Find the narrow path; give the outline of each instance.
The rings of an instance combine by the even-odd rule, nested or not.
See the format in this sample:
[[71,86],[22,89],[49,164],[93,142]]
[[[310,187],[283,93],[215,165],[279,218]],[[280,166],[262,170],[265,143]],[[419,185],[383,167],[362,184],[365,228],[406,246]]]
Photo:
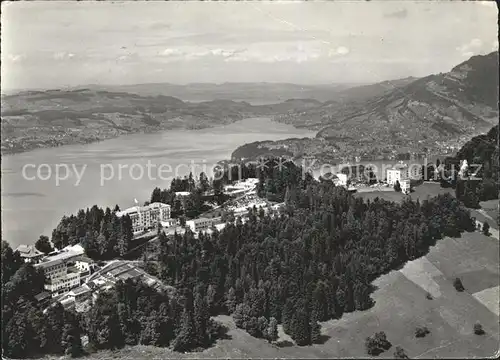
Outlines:
[[[499,231],[496,229],[492,227],[491,226],[489,230],[490,234],[489,237],[494,239],[499,240]],[[478,224],[481,225],[481,230],[483,227],[483,223],[477,220],[476,221],[476,227]]]

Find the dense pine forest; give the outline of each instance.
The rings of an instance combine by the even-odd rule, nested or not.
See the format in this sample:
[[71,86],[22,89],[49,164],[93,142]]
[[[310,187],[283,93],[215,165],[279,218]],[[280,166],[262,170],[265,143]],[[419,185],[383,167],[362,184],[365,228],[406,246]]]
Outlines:
[[1,275],[2,287],[2,355],[7,357],[20,358],[45,354],[66,354],[77,356],[82,354],[81,332],[79,316],[73,312],[65,311],[61,305],[57,304],[44,314],[35,298],[35,296],[43,291],[44,281],[44,275],[29,264],[25,264],[17,252],[13,252],[7,242],[2,241]]
[[[60,303],[56,303],[44,312],[34,297],[43,291],[44,276],[31,265],[23,263],[18,253],[13,252],[8,243],[2,241],[2,355],[17,358],[40,356],[45,354],[78,356],[101,349],[114,349],[129,345],[139,344],[161,346],[172,346],[175,351],[182,351],[205,347],[224,335],[225,329],[210,318],[203,287],[196,287],[194,293],[188,292],[174,296],[158,292],[140,282],[120,282],[110,291],[101,293],[88,313],[82,314],[64,309]],[[81,339],[81,335],[88,335],[89,344],[84,349]]]
[[371,283],[377,277],[427,253],[429,247],[444,236],[460,236],[460,232],[475,230],[474,220],[460,202],[450,195],[440,196],[422,203],[406,201],[400,205],[382,200],[367,202],[353,197],[345,190],[328,183],[313,183],[302,189],[289,190],[289,199],[286,210],[280,215],[267,215],[255,209],[245,224],[237,220],[218,233],[209,235],[199,234],[198,240],[190,232],[172,239],[162,236],[159,245],[157,266],[147,263],[149,270],[178,289],[189,289],[198,283],[206,287],[207,299],[211,314],[232,313],[237,325],[256,337],[268,337],[267,329],[271,321],[283,324],[285,331],[299,344],[309,344],[318,339],[318,321],[341,317],[343,313],[366,309],[373,305],[370,295],[374,290]]
[[[281,172],[271,167],[254,175],[261,180],[257,190],[264,196],[286,201],[285,208],[278,213],[264,213],[261,208],[250,211],[247,222],[236,219],[219,232],[195,235],[191,231],[170,238],[161,233],[153,257],[145,260],[145,269],[176,288],[175,296],[156,292],[144,285],[131,282],[119,283],[111,292],[101,293],[89,312],[76,315],[57,306],[42,314],[33,297],[42,290],[43,278],[32,266],[23,264],[7,243],[2,243],[2,284],[4,288],[2,313],[3,351],[8,356],[24,357],[35,354],[66,352],[75,356],[84,351],[115,348],[139,343],[160,346],[170,346],[175,350],[183,351],[206,347],[224,334],[224,329],[209,317],[220,313],[232,314],[237,326],[254,336],[273,341],[277,336],[277,325],[282,324],[285,331],[299,346],[320,342],[320,322],[341,317],[344,313],[371,308],[373,304],[371,283],[375,278],[427,253],[430,246],[445,236],[459,237],[461,232],[475,230],[475,222],[461,202],[450,195],[441,195],[422,202],[405,201],[399,204],[379,199],[367,202],[330,182],[316,182],[309,176],[301,177],[302,169],[289,162]],[[72,232],[55,230],[57,240],[74,244],[80,239],[91,256],[93,251],[115,255],[120,253],[120,244],[127,239],[130,220],[116,218],[111,211],[94,207],[86,212],[82,211],[65,225]],[[90,231],[99,244],[94,251],[87,242]],[[89,344],[82,350],[79,334],[88,335]]]
[[91,209],[79,210],[76,216],[63,217],[57,227],[53,230],[51,241],[56,248],[60,249],[69,245],[81,244],[84,248],[88,256],[94,259],[112,259],[124,255],[128,252],[132,245],[133,236],[131,219],[126,215],[120,218],[116,216],[115,211],[120,209],[116,206],[113,212],[109,207],[104,210],[95,205]]
[[[211,183],[205,174],[201,173],[198,181],[195,181],[191,173],[186,177],[173,179],[169,189],[154,188],[149,202],[159,202],[171,205],[171,217],[180,218],[182,224],[185,219],[192,219],[210,209],[205,202],[212,202],[220,205],[229,198],[223,194],[223,186],[239,179],[259,178],[258,195],[273,201],[284,201],[288,189],[300,185],[312,183],[313,179],[311,175],[307,173],[305,179],[301,179],[301,168],[287,162],[279,171],[279,159],[268,159],[265,167],[258,168],[255,163],[247,163],[235,164],[219,171]],[[113,210],[109,208],[103,209],[95,205],[88,209],[80,209],[76,215],[64,216],[52,233],[51,242],[55,247],[60,249],[69,245],[81,244],[90,258],[97,260],[107,260],[126,255],[134,246],[131,219],[127,216],[117,217],[114,212],[120,210],[117,204]],[[185,200],[176,196],[175,192],[190,192]]]
[[[455,169],[458,169],[460,161],[466,160],[469,165],[469,169],[463,178],[457,178],[450,181],[441,181],[442,185],[446,187],[450,186],[455,188],[455,195],[459,199],[468,207],[473,208],[480,208],[479,202],[489,200],[498,199],[500,184],[498,175],[500,170],[499,163],[498,130],[498,124],[486,134],[474,137],[463,146],[454,157],[445,158],[445,166],[450,178],[452,173],[451,165],[455,165]],[[473,179],[468,177],[474,173],[476,173]]]

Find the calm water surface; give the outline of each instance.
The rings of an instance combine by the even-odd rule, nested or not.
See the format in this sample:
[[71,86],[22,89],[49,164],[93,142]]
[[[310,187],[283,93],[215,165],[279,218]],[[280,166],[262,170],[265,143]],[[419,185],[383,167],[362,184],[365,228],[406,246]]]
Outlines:
[[[32,243],[42,234],[51,235],[52,230],[59,222],[62,216],[75,213],[78,209],[89,207],[96,204],[102,207],[118,205],[123,208],[134,205],[134,197],[141,203],[148,200],[154,187],[159,186],[163,188],[170,186],[170,180],[161,180],[157,168],[151,167],[151,176],[148,175],[147,164],[166,164],[172,167],[172,171],[162,173],[164,178],[172,176],[177,166],[177,173],[182,176],[189,173],[192,162],[200,166],[195,169],[199,172],[204,164],[209,168],[218,161],[230,158],[231,153],[240,145],[256,141],[285,139],[291,137],[312,137],[316,133],[288,125],[273,122],[265,118],[250,118],[222,127],[191,131],[177,130],[151,134],[135,134],[88,145],[74,145],[57,148],[43,149],[2,157],[2,239],[6,240],[13,246]],[[54,175],[56,164],[67,164],[70,170],[66,178],[57,185]],[[48,180],[27,180],[22,173],[22,169],[27,164],[32,164],[37,167],[26,168],[27,177],[37,176],[37,168],[42,164],[48,165],[40,169],[39,173],[43,179],[52,173]],[[78,179],[74,169],[82,174],[80,184],[75,185]],[[60,173],[63,179],[66,175],[65,168],[60,167]],[[119,166],[122,166],[122,177],[119,177]],[[112,180],[100,182],[103,176]],[[140,168],[145,172],[140,178]],[[129,171],[134,164],[133,172]]]

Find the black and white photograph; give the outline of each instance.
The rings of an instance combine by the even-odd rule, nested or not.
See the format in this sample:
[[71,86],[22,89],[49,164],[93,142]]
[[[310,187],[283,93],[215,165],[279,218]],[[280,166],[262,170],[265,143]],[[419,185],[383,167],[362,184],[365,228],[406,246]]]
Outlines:
[[499,106],[498,4],[494,1],[362,1],[2,1],[1,6],[1,359],[307,359],[361,358],[366,359],[495,358],[500,355]]

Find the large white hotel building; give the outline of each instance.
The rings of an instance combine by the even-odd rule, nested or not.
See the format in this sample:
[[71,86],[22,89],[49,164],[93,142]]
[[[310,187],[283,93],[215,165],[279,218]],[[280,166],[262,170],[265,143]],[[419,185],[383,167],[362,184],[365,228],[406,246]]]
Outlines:
[[171,209],[170,205],[156,202],[145,206],[135,206],[115,213],[119,217],[127,215],[131,218],[133,231],[135,233],[142,232],[157,227],[158,223],[162,223],[164,226],[172,223],[170,218],[171,214]]

